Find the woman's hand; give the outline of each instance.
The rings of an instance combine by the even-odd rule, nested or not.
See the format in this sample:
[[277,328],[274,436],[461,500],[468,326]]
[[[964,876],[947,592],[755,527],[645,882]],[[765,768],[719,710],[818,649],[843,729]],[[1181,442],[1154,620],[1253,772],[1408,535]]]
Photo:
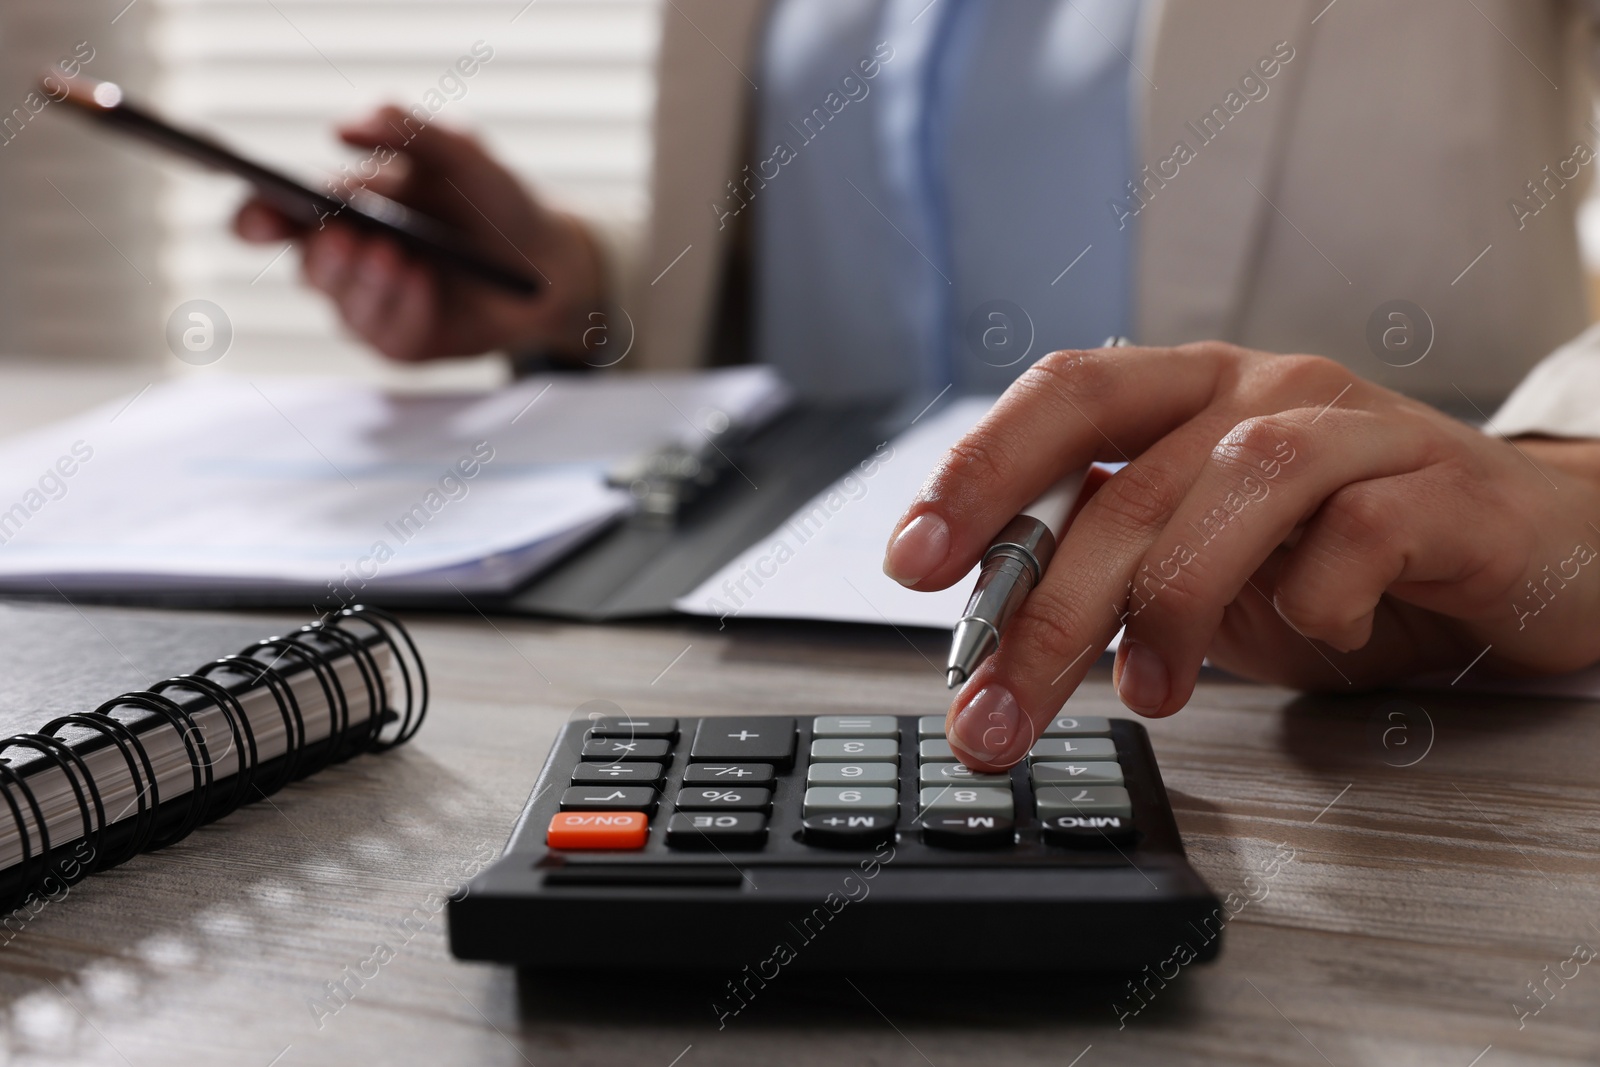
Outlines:
[[258,243],[300,238],[306,281],[331,297],[347,327],[391,359],[410,361],[537,345],[581,359],[593,314],[603,310],[603,281],[598,250],[584,225],[573,217],[544,208],[471,137],[434,124],[419,127],[408,114],[390,106],[339,130],[340,139],[371,154],[356,168],[356,183],[474,234],[486,249],[539,277],[544,287],[532,297],[518,297],[457,274],[438,271],[383,236],[363,234],[331,217],[322,228],[305,230],[257,198],[246,202],[235,217],[235,229],[244,239]]
[[1303,688],[1343,690],[1433,669],[1463,670],[1470,664],[1518,672],[1556,672],[1591,664],[1600,651],[1600,443],[1497,439],[1362,379],[1325,358],[1265,355],[1216,342],[1182,347],[1053,352],[1023,374],[934,471],[893,534],[885,559],[885,572],[912,589],[939,590],[965,577],[1001,526],[1054,481],[1092,461],[1129,461],[1082,503],[1043,579],[1012,620],[996,653],[964,684],[948,714],[947,734],[965,764],[992,771],[1018,762],[1124,623],[1113,676],[1123,703],[1143,716],[1167,716],[1187,703],[1203,659],[1246,677]]

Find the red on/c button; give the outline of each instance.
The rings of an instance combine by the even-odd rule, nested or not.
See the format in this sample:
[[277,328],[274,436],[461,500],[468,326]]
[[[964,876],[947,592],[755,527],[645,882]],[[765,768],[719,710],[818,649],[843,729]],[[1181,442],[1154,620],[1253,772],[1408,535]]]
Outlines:
[[592,812],[570,811],[558,813],[552,817],[547,833],[547,845],[552,848],[567,849],[596,849],[625,850],[642,848],[648,840],[648,818],[643,812]]

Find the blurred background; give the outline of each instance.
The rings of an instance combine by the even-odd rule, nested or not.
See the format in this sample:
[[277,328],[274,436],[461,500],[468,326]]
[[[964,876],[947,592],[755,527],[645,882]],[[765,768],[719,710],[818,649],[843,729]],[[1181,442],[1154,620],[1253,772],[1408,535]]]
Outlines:
[[[24,101],[43,68],[80,51],[87,76],[120,82],[132,97],[316,185],[362,155],[336,142],[330,125],[388,101],[408,109],[434,90],[435,121],[476,129],[498,155],[554,201],[595,211],[642,216],[646,210],[652,80],[662,0],[54,0],[4,0],[0,19],[0,359],[20,374],[41,361],[124,362],[137,372],[335,373],[420,386],[493,384],[505,378],[504,362],[492,356],[422,368],[395,368],[345,337],[328,305],[298,285],[298,253],[246,245],[232,238],[228,222],[242,195],[242,183],[167,160],[140,144],[103,134],[52,103],[33,115]],[[219,364],[192,369],[171,356],[164,341],[165,318],[181,302],[199,298],[218,303],[233,321],[234,344]],[[440,89],[441,75],[480,41],[494,53],[474,76]]]
[[[326,304],[298,286],[298,254],[246,245],[232,238],[227,222],[243,191],[240,183],[162,159],[149,149],[93,131],[55,105],[30,115],[23,102],[40,70],[84,47],[93,51],[85,73],[118,82],[177,121],[209,131],[248,153],[317,183],[360,155],[335,142],[329,127],[385,101],[409,107],[437,88],[446,68],[481,40],[494,55],[436,114],[435,121],[477,129],[498,155],[555,200],[590,210],[642,216],[647,209],[652,73],[663,0],[5,0],[0,17],[0,350],[15,387],[29,366],[70,360],[140,366],[141,372],[336,373],[421,386],[494,384],[507,372],[495,356],[410,369],[391,366],[346,338]],[[225,309],[234,327],[233,347],[218,365],[189,369],[166,350],[163,332],[168,313],[189,299],[209,299]],[[1584,208],[1582,241],[1591,278],[1600,277],[1600,199]]]

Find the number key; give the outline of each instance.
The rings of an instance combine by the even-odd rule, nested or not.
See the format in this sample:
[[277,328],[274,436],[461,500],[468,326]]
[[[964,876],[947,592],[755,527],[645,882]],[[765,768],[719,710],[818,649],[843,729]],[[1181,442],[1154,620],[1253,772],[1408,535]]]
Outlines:
[[1075,716],[1061,715],[1053,719],[1040,735],[1047,738],[1064,737],[1089,737],[1094,736],[1105,737],[1110,735],[1110,723],[1108,718],[1100,716]]
[[818,816],[859,813],[880,815],[888,819],[894,819],[898,810],[898,795],[895,789],[883,787],[810,787],[805,791],[802,816],[807,819]]
[[1037,812],[1042,821],[1061,815],[1116,815],[1129,818],[1133,815],[1130,795],[1125,788],[1116,786],[1063,786],[1041,786],[1035,790]]
[[892,786],[898,783],[898,766],[892,763],[815,763],[808,768],[807,783],[812,786],[849,785]]
[[1038,741],[1031,747],[1028,757],[1030,763],[1047,760],[1062,761],[1116,760],[1117,754],[1114,741],[1106,737],[1045,738]]
[[1029,768],[1035,788],[1053,785],[1071,785],[1122,786],[1124,780],[1121,766],[1114,762],[1041,762],[1035,763]]
[[855,739],[832,738],[813,741],[810,752],[812,762],[833,761],[875,761],[894,760],[898,758],[898,741],[891,739],[871,738]]
[[898,722],[894,716],[818,716],[813,723],[812,735],[816,738],[857,737],[880,738],[897,738],[899,731]]
[[923,763],[919,771],[920,783],[925,786],[940,786],[948,784],[983,785],[1010,788],[1010,777],[1006,774],[986,774],[974,771],[960,763]]
[[990,815],[1010,819],[1013,814],[1013,798],[1010,788],[982,787],[930,786],[922,789],[919,798],[924,817],[943,815]]

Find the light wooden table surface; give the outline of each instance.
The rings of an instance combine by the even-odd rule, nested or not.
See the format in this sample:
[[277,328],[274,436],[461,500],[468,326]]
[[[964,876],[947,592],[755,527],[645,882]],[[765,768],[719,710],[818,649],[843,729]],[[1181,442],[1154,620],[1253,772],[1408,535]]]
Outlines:
[[[1284,691],[1209,678],[1186,711],[1149,727],[1195,865],[1219,893],[1251,898],[1228,927],[1220,961],[1190,968],[1119,1029],[1114,988],[1071,982],[976,984],[957,974],[843,979],[786,975],[721,1032],[699,982],[643,983],[628,976],[576,985],[520,981],[513,969],[451,960],[440,915],[407,937],[398,924],[505,838],[558,727],[584,702],[604,697],[637,714],[935,712],[944,707],[936,634],[741,622],[725,631],[698,621],[603,627],[432,615],[410,620],[436,685],[429,721],[407,749],[342,765],[74,889],[0,950],[0,1014],[12,1062],[124,1064],[625,1064],[651,1067],[768,1064],[994,1065],[1227,1064],[1440,1065],[1593,1064],[1600,1060],[1600,965],[1569,963],[1576,945],[1600,946],[1600,794],[1596,787],[1600,708],[1577,703],[1424,695],[1306,700]],[[311,1006],[381,941],[398,954],[335,1016]],[[1120,713],[1102,668],[1073,702],[1084,713]],[[1555,973],[1546,1007],[1519,1026],[1513,1002],[1536,1006],[1525,984]],[[229,625],[272,630],[279,616],[224,616]],[[1295,853],[1268,878],[1258,874],[1282,843]]]
[[[1119,1030],[1117,990],[1071,982],[974,983],[960,976],[815,980],[787,974],[723,1031],[695,983],[641,983],[628,977],[573,986],[521,981],[512,969],[452,961],[439,915],[408,936],[399,925],[505,839],[559,726],[584,702],[604,697],[637,714],[939,712],[945,705],[938,635],[749,622],[590,627],[469,616],[410,619],[436,686],[430,720],[406,749],[336,767],[197,832],[184,842],[84,882],[0,948],[0,1048],[13,1063],[297,1065],[305,1064],[636,1065],[655,1067],[766,1064],[980,1065],[1309,1064],[1453,1067],[1600,1063],[1600,964],[1572,963],[1575,947],[1600,948],[1600,704],[1448,695],[1302,699],[1285,691],[1207,678],[1182,714],[1148,725],[1194,863],[1219,894],[1251,898],[1228,927],[1220,961],[1188,969]],[[146,385],[148,370],[6,363],[0,431],[8,434]],[[398,954],[331,1018],[312,1006],[384,941]],[[1073,700],[1083,713],[1121,713],[1102,668]],[[217,616],[240,639],[277,629],[286,616]],[[99,622],[137,659],[125,614]],[[1259,875],[1282,843],[1295,853],[1266,880]]]

